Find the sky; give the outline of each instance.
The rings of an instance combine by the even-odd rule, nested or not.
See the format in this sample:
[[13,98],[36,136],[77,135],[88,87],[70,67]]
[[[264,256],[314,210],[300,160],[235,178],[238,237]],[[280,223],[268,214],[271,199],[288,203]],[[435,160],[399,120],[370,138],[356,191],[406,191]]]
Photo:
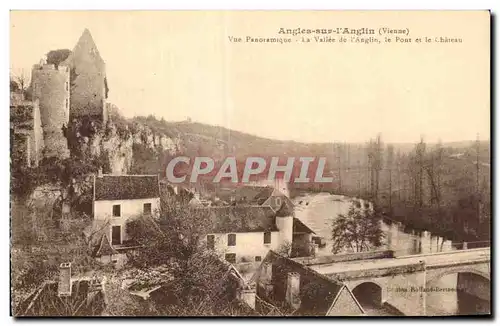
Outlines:
[[[79,12],[49,11],[12,11],[10,19],[11,33],[10,67],[13,74],[30,74],[31,66],[39,61],[50,50],[65,48],[72,49],[85,28],[89,29],[105,62],[109,89],[108,101],[118,106],[126,117],[151,114],[173,121],[190,120],[225,127],[269,138],[310,142],[363,142],[380,132],[385,142],[417,142],[422,135],[428,142],[472,140],[479,134],[481,139],[490,139],[490,84],[489,16],[487,12],[277,12],[157,11],[153,12],[113,11],[83,11]],[[232,43],[228,37],[283,37],[277,32],[282,28],[372,28],[378,31],[382,27],[409,30],[413,43],[394,42],[379,44],[352,43],[348,44],[304,43],[297,36],[291,44]],[[415,43],[415,37],[460,37],[463,43]]]

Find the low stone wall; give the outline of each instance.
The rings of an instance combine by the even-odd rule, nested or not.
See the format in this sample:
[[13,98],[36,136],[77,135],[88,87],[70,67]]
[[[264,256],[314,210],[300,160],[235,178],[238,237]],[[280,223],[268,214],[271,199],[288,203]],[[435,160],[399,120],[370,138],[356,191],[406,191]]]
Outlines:
[[[416,273],[421,272],[425,272],[425,263],[418,263],[401,266],[367,269],[354,271],[342,272],[338,272],[331,274],[325,273],[324,275],[332,277],[340,281],[362,279],[370,279],[380,277],[384,277],[398,275],[404,275]],[[318,272],[321,273],[321,269],[317,269]]]
[[390,258],[394,258],[394,251],[390,250],[383,250],[385,251],[370,252],[352,253],[336,255],[324,256],[312,257],[308,257],[294,258],[293,260],[300,263],[304,265],[318,265],[334,263],[339,262],[343,262],[359,260],[375,259]]

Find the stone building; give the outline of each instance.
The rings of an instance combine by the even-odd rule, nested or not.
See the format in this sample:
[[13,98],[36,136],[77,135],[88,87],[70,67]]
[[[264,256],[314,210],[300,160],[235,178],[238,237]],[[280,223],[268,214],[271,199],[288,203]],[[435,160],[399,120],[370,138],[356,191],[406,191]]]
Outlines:
[[129,220],[142,216],[149,216],[158,217],[160,208],[160,199],[158,175],[124,175],[120,176],[110,175],[99,175],[95,177],[94,184],[93,212],[95,221],[106,222],[110,223],[109,231],[108,235],[113,245],[119,245],[129,240],[126,230],[126,225]]
[[[70,156],[65,131],[70,121],[81,120],[85,117],[91,118],[92,121],[99,121],[103,123],[107,122],[107,110],[106,101],[108,89],[105,73],[105,64],[98,51],[90,32],[86,28],[72,51],[66,50],[65,54],[66,58],[62,57],[56,62],[52,61],[49,65],[44,60],[39,64],[34,65],[32,69],[31,87],[33,100],[38,101],[45,144],[44,157],[52,157],[65,158]],[[65,50],[57,50],[49,53],[60,52]]]
[[365,312],[350,289],[343,283],[326,277],[303,265],[289,258],[284,257],[270,250],[259,268],[250,281],[256,283],[256,295],[260,300],[255,309],[265,316],[271,307],[276,307],[284,316],[356,316],[365,315]]
[[212,224],[212,231],[205,237],[208,249],[214,250],[229,262],[234,264],[245,262],[260,262],[270,250],[288,249],[291,254],[300,254],[309,255],[311,242],[303,239],[310,239],[314,232],[299,220],[293,216],[293,209],[284,203],[276,210],[267,205],[259,206],[219,206],[198,208],[200,214],[204,211],[209,214]]
[[40,114],[39,104],[38,100],[32,101],[28,101],[24,100],[22,94],[11,92],[10,97],[10,121],[11,143],[11,151],[13,164],[21,164],[25,166],[37,166],[42,158],[42,153],[44,146],[44,140]]
[[52,64],[46,64],[42,63],[33,66],[32,73],[32,84],[33,100],[38,101],[40,109],[41,120],[45,141],[45,145],[44,157],[55,157],[64,158],[69,156],[69,151],[67,141],[63,131],[68,125],[69,119],[70,97],[69,82],[70,84],[70,76],[69,67],[62,65],[56,66]]
[[105,69],[105,63],[100,54],[89,30],[85,29],[74,48],[65,61],[61,64],[68,66],[71,72],[70,111],[70,120],[77,119],[84,117],[91,117],[105,123],[107,119],[106,104],[107,94],[108,90]]

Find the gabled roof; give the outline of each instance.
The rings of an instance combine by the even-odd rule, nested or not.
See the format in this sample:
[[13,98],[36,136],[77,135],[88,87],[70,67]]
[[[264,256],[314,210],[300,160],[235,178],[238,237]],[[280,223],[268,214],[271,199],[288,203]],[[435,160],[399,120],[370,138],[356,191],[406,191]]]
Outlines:
[[290,199],[286,196],[284,195],[279,197],[282,199],[282,204],[280,208],[276,211],[276,215],[282,217],[286,216],[290,216],[294,215],[294,205]]
[[253,204],[261,205],[273,194],[274,190],[272,187],[267,186],[265,187],[259,187],[262,188],[260,192],[259,192],[252,198],[250,203]]
[[254,206],[211,206],[213,207],[199,208],[194,209],[202,213],[209,214],[213,225],[212,232],[215,233],[229,233],[252,232],[267,232],[278,231],[275,222],[275,213],[270,207]]
[[67,65],[73,67],[79,63],[76,61],[82,60],[82,58],[90,58],[100,67],[104,66],[104,61],[101,56],[98,50],[90,31],[86,28],[83,32],[70,55],[68,57],[62,64]]
[[160,198],[158,176],[156,175],[125,175],[121,176],[105,175],[95,177],[95,189],[94,200],[118,200],[135,199],[156,198]]
[[96,247],[96,250],[93,256],[96,257],[106,256],[115,254],[119,254],[118,253],[114,248],[110,242],[106,234],[104,233],[101,237],[100,243],[98,247]]
[[293,233],[301,233],[316,234],[316,233],[301,221],[297,218],[294,218],[293,221]]
[[[272,265],[272,276],[271,281],[274,288],[274,293],[273,298],[266,298],[264,293],[257,293],[259,297],[276,306],[286,306],[285,302],[287,274],[293,272],[300,274],[300,290],[301,306],[292,314],[302,316],[325,316],[334,304],[342,290],[345,288],[350,292],[344,284],[338,281],[329,278],[299,263],[278,254],[271,250],[262,262],[260,267],[252,278],[257,284],[263,280],[262,270],[264,265],[268,264]],[[362,311],[355,299],[353,304]],[[257,289],[261,288],[258,285]]]

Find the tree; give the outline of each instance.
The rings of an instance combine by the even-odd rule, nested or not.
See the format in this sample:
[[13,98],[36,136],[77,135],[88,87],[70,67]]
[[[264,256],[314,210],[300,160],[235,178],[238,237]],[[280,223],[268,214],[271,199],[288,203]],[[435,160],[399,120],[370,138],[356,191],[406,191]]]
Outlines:
[[357,252],[368,251],[377,248],[381,246],[384,238],[383,232],[381,228],[381,217],[366,203],[362,204],[359,200],[354,200],[351,205],[347,214],[340,214],[332,223],[332,252],[336,254],[346,249],[352,251]]
[[443,160],[443,148],[441,142],[438,142],[435,148],[429,153],[425,163],[424,168],[427,173],[430,190],[430,206],[437,204],[438,214],[441,208],[441,179]]
[[24,70],[21,70],[18,74],[14,75],[11,75],[10,80],[10,91],[13,92],[18,92],[23,95],[23,99],[30,99],[30,92],[28,88],[30,80],[29,75],[26,74]]
[[387,164],[389,176],[388,175],[389,191],[389,209],[392,215],[393,208],[392,205],[392,200],[393,194],[392,196],[393,190],[393,176],[394,156],[395,156],[394,151],[394,145],[391,144],[387,146]]
[[376,203],[378,202],[378,198],[380,178],[380,172],[383,166],[383,144],[381,138],[381,134],[378,134],[375,140],[371,139],[370,140],[367,147],[368,164],[368,168],[370,180],[370,195],[372,200]]
[[14,304],[20,302],[25,295],[41,285],[43,281],[55,278],[58,274],[58,268],[61,262],[72,262],[72,268],[76,274],[90,271],[102,267],[92,256],[94,237],[99,234],[99,230],[90,228],[91,232],[87,234],[83,233],[91,223],[88,218],[77,216],[58,221],[54,219],[52,208],[48,205],[44,208],[40,207],[30,212],[27,208],[23,213],[18,212],[12,214],[12,228],[13,236],[12,241],[11,262],[12,287]]
[[15,79],[11,78],[13,77],[11,75],[10,82],[10,92],[17,92],[21,89],[20,88],[18,84]]
[[53,64],[57,69],[58,65],[67,59],[71,53],[71,50],[67,49],[57,49],[59,50],[54,50],[50,51],[46,54],[47,60],[47,64]]
[[[172,203],[162,198],[162,216],[157,220],[147,217],[141,217],[129,223],[127,227],[130,236],[142,246],[138,250],[130,255],[129,260],[133,266],[145,271],[153,270],[166,265],[173,267],[169,270],[173,278],[163,278],[158,284],[163,287],[155,293],[159,314],[188,316],[199,315],[221,315],[233,313],[235,311],[227,308],[234,298],[235,288],[228,275],[229,265],[221,260],[217,253],[207,248],[204,237],[212,226],[208,210],[198,210],[185,207],[178,207]],[[156,281],[143,279],[142,282],[151,282]]]

